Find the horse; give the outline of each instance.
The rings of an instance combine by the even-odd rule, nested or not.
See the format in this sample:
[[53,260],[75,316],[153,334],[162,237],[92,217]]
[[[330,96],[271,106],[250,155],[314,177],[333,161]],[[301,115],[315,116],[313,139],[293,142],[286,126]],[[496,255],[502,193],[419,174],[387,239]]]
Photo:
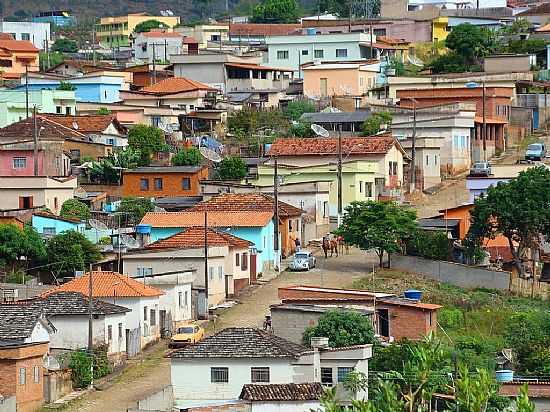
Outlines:
[[330,239],[330,244],[331,258],[333,255],[333,253],[336,253],[336,257],[340,256],[339,255],[338,250],[338,244],[337,240],[333,239],[331,241]]
[[322,247],[325,257],[325,259],[328,258],[328,251],[329,251],[331,247],[329,239],[327,237],[323,237],[322,243]]

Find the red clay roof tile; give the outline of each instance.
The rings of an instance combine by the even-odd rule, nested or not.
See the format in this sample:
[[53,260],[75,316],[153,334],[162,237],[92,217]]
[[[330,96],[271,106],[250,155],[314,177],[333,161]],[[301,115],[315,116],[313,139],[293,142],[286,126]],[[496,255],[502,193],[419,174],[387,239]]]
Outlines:
[[301,29],[301,24],[265,24],[243,23],[238,23],[236,24],[231,24],[229,29],[230,35],[256,35],[263,36],[288,35],[298,33]]
[[33,52],[38,53],[39,49],[34,46],[32,42],[25,40],[18,40],[0,39],[0,49],[5,49],[10,51],[19,52],[29,52],[29,53]]
[[[183,248],[200,248],[204,246],[204,227],[192,227],[167,238],[159,240],[147,246],[146,249]],[[232,235],[226,232],[218,231],[208,228],[207,231],[207,242],[209,246],[225,246],[247,248],[253,244],[248,241]]]
[[[270,156],[293,156],[316,155],[335,155],[338,151],[338,138],[284,138],[275,140],[268,154]],[[390,136],[382,136],[378,137],[351,137],[342,139],[342,152],[354,154],[365,155],[386,154],[396,143],[394,139]]]
[[[250,193],[246,194],[228,193],[224,193],[213,197],[210,199],[197,204],[189,210],[196,211],[221,211],[225,212],[232,211],[232,212],[245,211],[272,212],[274,209],[274,200],[271,196],[261,193]],[[279,217],[290,217],[299,216],[304,213],[301,209],[281,201],[279,201]]]
[[[115,116],[111,114],[105,115],[83,115],[77,116],[71,115],[41,114],[41,116],[64,126],[70,129],[76,130],[81,133],[103,133],[109,126],[111,123],[120,133],[124,133],[128,130],[124,126],[119,123]],[[78,127],[74,128],[76,124]]]
[[211,87],[203,83],[194,80],[181,77],[171,77],[173,78],[168,78],[156,83],[151,86],[143,88],[140,92],[142,93],[157,94],[161,95],[181,93],[202,90],[216,90]]
[[[273,217],[273,212],[242,211],[240,212],[208,212],[208,221],[207,223],[209,227],[265,227]],[[140,224],[149,224],[153,227],[159,228],[162,227],[173,227],[178,228],[204,226],[204,212],[188,211],[184,212],[150,212],[145,215]]]

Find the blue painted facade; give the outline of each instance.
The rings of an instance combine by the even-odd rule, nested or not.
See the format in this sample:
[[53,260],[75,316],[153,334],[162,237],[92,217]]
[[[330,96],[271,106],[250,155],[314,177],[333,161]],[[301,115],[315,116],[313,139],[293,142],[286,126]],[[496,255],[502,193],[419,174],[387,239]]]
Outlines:
[[52,236],[60,233],[66,231],[73,230],[83,234],[85,233],[86,224],[83,222],[72,222],[55,217],[48,217],[36,215],[32,215],[32,226],[39,234],[47,236]]
[[[265,227],[234,227],[222,229],[235,236],[253,242],[256,249],[257,256],[256,260],[257,266],[257,273],[262,273],[270,267],[273,267],[276,260],[277,255],[274,250],[274,225],[272,220]],[[158,240],[166,238],[182,231],[185,228],[168,228],[152,227],[151,232],[151,241],[154,242]]]

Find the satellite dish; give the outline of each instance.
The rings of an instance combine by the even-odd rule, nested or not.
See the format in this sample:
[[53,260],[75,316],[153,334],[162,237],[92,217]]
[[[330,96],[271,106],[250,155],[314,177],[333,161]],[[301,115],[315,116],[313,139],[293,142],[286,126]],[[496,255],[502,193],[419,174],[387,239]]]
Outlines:
[[99,231],[103,231],[108,230],[110,229],[102,222],[96,219],[89,219],[88,222],[91,227]]
[[72,124],[73,128],[76,130],[80,129],[79,128],[79,126],[77,122],[75,120]]
[[211,161],[217,163],[221,162],[222,158],[217,152],[213,150],[203,146],[199,147],[199,150],[202,155],[202,156]]
[[329,137],[330,134],[329,133],[325,128],[317,124],[311,124],[311,128],[316,135],[322,137]]
[[130,248],[135,248],[139,247],[139,243],[137,240],[130,236],[125,234],[120,234],[120,239],[121,243],[129,247]]

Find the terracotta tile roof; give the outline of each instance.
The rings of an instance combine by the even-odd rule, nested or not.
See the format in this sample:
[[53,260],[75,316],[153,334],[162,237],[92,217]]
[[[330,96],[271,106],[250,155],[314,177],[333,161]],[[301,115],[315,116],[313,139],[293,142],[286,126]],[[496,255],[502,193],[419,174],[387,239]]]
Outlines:
[[[42,139],[70,139],[87,140],[85,135],[80,132],[62,125],[41,115],[37,115],[37,125],[40,130],[41,128],[40,137]],[[0,129],[0,143],[19,141],[23,141],[33,139],[34,127],[33,116],[12,124]]]
[[[273,212],[241,211],[243,212],[208,212],[208,227],[264,227],[269,223],[273,216]],[[181,228],[202,226],[204,223],[204,212],[184,211],[186,212],[148,212],[141,221],[141,224],[149,224],[154,228],[170,227]]]
[[13,52],[29,52],[29,53],[33,52],[38,53],[39,49],[34,46],[32,42],[24,40],[12,40],[0,39],[0,49],[4,49]]
[[[250,193],[246,194],[228,193],[224,193],[215,196],[208,200],[199,203],[190,209],[192,211],[201,211],[236,212],[245,211],[272,212],[274,209],[274,198],[268,195],[261,193]],[[279,217],[293,217],[302,215],[304,211],[296,207],[279,200]]]
[[0,33],[0,40],[15,40],[13,36],[9,33]]
[[156,94],[161,95],[172,94],[202,90],[216,90],[203,83],[194,80],[181,77],[171,77],[173,78],[168,78],[156,83],[151,86],[143,88],[139,93]]
[[[116,297],[151,297],[163,295],[164,292],[156,288],[144,284],[126,275],[110,271],[94,271],[92,281],[93,290],[91,295],[95,298],[118,296]],[[64,292],[78,292],[88,297],[89,289],[89,272],[84,275],[74,279],[58,287],[45,292],[42,296],[47,296],[53,293]]]
[[[146,249],[173,248],[200,248],[204,246],[204,227],[190,227],[174,235],[164,239],[159,240],[147,246]],[[207,228],[207,241],[209,246],[225,246],[247,248],[253,244],[253,243],[225,232]]]
[[318,400],[324,395],[324,389],[321,383],[306,383],[296,384],[292,383],[286,384],[245,384],[242,389],[239,399],[250,401],[299,401]]
[[238,23],[236,24],[230,24],[229,31],[230,35],[252,35],[263,36],[286,35],[297,33],[301,30],[301,24],[264,24],[242,23]]
[[185,36],[184,40],[183,41],[184,44],[197,44],[200,42],[193,37],[189,36]]
[[490,261],[493,262],[497,261],[499,257],[501,258],[503,263],[513,262],[514,258],[511,251],[509,247],[505,246],[487,246],[486,248],[490,255]]
[[[315,155],[333,155],[337,154],[338,146],[338,138],[283,138],[275,140],[268,154],[270,156],[292,156]],[[351,137],[342,139],[342,152],[348,154],[348,153],[362,155],[386,154],[396,143],[392,137],[388,136],[381,136],[379,137]]]
[[[106,115],[83,115],[79,116],[48,114],[41,114],[42,117],[48,119],[64,126],[72,130],[75,130],[81,133],[103,133],[112,123],[118,132],[124,134],[127,132],[127,128],[120,124],[114,115],[110,114]],[[77,124],[77,128],[73,127]]]
[[162,31],[155,30],[155,31],[146,32],[140,34],[144,36],[144,37],[155,38],[179,38],[183,39],[184,36],[182,34],[174,32],[170,32]]
[[173,352],[168,356],[172,358],[296,358],[301,354],[307,351],[305,347],[286,340],[271,333],[261,330],[253,328],[228,328],[206,338],[201,342]]

